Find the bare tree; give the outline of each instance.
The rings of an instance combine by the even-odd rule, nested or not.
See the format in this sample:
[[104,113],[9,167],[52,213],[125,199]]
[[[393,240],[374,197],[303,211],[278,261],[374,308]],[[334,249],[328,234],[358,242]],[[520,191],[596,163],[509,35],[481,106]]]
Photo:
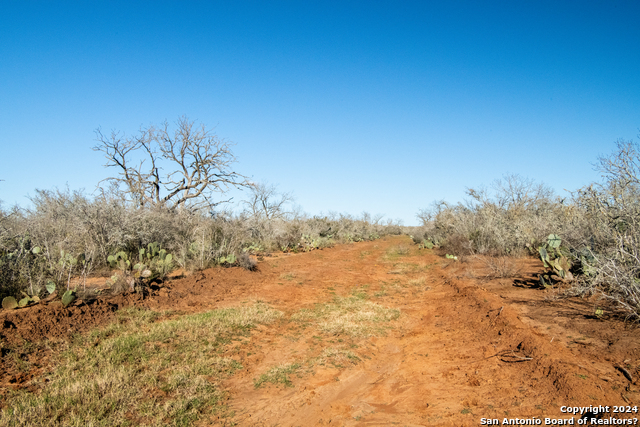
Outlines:
[[624,188],[637,193],[640,185],[640,145],[631,141],[627,141],[620,139],[615,142],[617,148],[616,152],[608,156],[599,156],[596,168],[609,185],[615,184],[616,187]]
[[219,138],[202,124],[197,125],[183,116],[176,121],[177,128],[171,132],[166,121],[158,128],[153,126],[142,128],[137,135],[128,137],[119,132],[112,131],[110,135],[104,135],[100,129],[96,130],[98,144],[93,149],[104,153],[107,162],[105,166],[117,168],[119,175],[105,179],[116,184],[118,188],[125,187],[126,196],[139,206],[155,205],[172,209],[184,207],[194,210],[213,207],[230,200],[213,202],[212,198],[215,193],[223,194],[232,187],[242,187],[247,185],[245,177],[233,171],[230,167],[236,160],[230,149],[230,143]]
[[291,193],[278,193],[276,185],[269,185],[265,183],[252,183],[250,186],[250,195],[248,200],[244,202],[248,207],[249,214],[258,218],[263,218],[269,220],[283,218],[291,212],[286,210],[287,205],[294,201],[294,199]]
[[416,217],[422,221],[422,226],[427,226],[431,225],[434,220],[442,213],[450,209],[452,207],[444,200],[440,200],[438,201],[433,201],[430,208],[420,209],[416,216]]
[[501,208],[512,209],[526,209],[552,200],[554,195],[553,190],[544,184],[535,182],[534,180],[523,177],[517,174],[507,174],[493,183],[493,187],[495,191],[495,198],[497,203]]
[[379,213],[377,214],[372,215],[365,211],[363,211],[362,216],[362,220],[373,225],[379,225],[384,217],[384,215]]
[[632,141],[617,140],[616,149],[611,155],[599,157],[595,169],[602,174],[603,180],[578,190],[576,198],[587,219],[589,240],[583,243],[592,255],[582,261],[591,271],[590,285],[602,289],[605,297],[615,301],[623,307],[632,318],[640,319],[640,145]]

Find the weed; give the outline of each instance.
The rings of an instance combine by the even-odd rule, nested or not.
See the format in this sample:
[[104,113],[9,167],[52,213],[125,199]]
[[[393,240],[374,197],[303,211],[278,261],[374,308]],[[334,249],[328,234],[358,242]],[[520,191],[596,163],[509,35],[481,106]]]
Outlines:
[[267,373],[261,375],[258,379],[254,381],[254,387],[259,388],[266,383],[279,384],[283,384],[287,387],[294,387],[288,376],[298,371],[302,364],[296,363],[292,364],[285,364],[271,368]]
[[239,265],[240,266],[247,270],[251,271],[255,271],[257,267],[257,261],[252,258],[248,253],[244,252],[237,256],[237,261]]
[[483,262],[487,267],[490,271],[490,277],[495,278],[509,278],[517,276],[520,274],[520,270],[517,266],[515,262],[511,258],[504,256],[497,257],[485,257],[481,258]]

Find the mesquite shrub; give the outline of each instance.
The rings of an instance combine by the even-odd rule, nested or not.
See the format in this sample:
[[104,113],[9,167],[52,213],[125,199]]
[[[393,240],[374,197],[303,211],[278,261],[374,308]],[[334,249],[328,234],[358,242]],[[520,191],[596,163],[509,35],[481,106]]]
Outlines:
[[468,198],[464,203],[450,204],[443,201],[434,203],[431,208],[420,211],[417,216],[423,221],[422,229],[414,234],[437,243],[449,252],[457,255],[472,254],[488,254],[497,256],[531,254],[538,257],[538,249],[550,234],[559,235],[569,256],[576,279],[572,285],[575,294],[595,293],[618,304],[629,317],[640,319],[640,147],[636,142],[618,140],[614,153],[599,158],[596,167],[603,179],[571,193],[570,197],[560,198],[548,187],[516,175],[509,175],[497,181],[488,189],[467,189]]
[[[232,254],[236,255],[274,251],[304,251],[328,247],[337,242],[351,242],[375,239],[387,234],[400,234],[401,228],[391,221],[384,225],[365,214],[362,218],[336,214],[325,217],[310,217],[302,215],[268,218],[222,211],[215,213],[137,205],[113,193],[106,192],[92,199],[79,191],[38,190],[32,199],[33,209],[0,210],[0,298],[25,291],[30,294],[40,294],[48,280],[66,286],[68,278],[95,273],[109,273],[108,256],[123,251],[132,259],[137,259],[140,250],[155,242],[173,256],[174,263],[188,270],[202,269],[218,263],[220,259]],[[247,257],[237,257],[238,263],[247,268],[255,268],[246,262]],[[70,258],[87,260],[83,265],[66,262]]]

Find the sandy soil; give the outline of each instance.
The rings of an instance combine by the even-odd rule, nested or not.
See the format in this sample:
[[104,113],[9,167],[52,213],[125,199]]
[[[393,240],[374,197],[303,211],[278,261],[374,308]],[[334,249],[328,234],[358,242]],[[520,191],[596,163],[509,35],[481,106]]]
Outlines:
[[[33,387],[34,380],[48,368],[48,357],[57,342],[110,321],[117,310],[127,306],[142,306],[157,310],[195,312],[261,300],[286,313],[275,325],[257,327],[251,335],[229,345],[226,352],[244,367],[223,384],[229,393],[230,415],[223,419],[203,420],[202,425],[292,426],[333,425],[343,426],[376,425],[478,425],[517,418],[564,419],[587,417],[587,426],[598,420],[619,419],[640,420],[638,412],[616,413],[617,406],[633,409],[639,402],[640,330],[605,305],[605,316],[594,316],[595,300],[557,297],[558,291],[538,287],[536,277],[544,269],[536,259],[515,260],[516,277],[492,278],[486,260],[470,257],[456,262],[429,250],[419,250],[405,235],[299,254],[283,254],[262,258],[255,273],[236,268],[213,268],[155,286],[145,299],[135,294],[78,302],[66,310],[56,303],[0,312],[2,353],[0,388]],[[400,318],[384,325],[387,331],[368,337],[329,335],[308,324],[292,321],[290,315],[336,297],[359,294],[379,305],[400,310]],[[256,389],[255,380],[272,367],[298,362],[302,368],[290,376],[291,386],[270,383]],[[359,358],[343,363],[311,364],[328,348],[348,349]],[[14,352],[25,340],[34,344],[31,353],[22,355],[33,363],[30,373],[17,369],[21,355]],[[584,407],[606,405],[609,411],[591,415],[563,413],[563,406]]]

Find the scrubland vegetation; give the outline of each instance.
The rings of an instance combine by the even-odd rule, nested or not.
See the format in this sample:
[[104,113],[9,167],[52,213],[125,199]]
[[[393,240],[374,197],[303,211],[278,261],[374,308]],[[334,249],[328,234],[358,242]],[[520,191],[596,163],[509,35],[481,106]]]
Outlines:
[[[36,190],[31,208],[0,209],[0,298],[8,296],[47,296],[46,287],[69,288],[71,278],[116,270],[121,272],[111,279],[113,291],[139,290],[141,284],[163,276],[171,269],[181,267],[189,271],[203,269],[216,264],[241,266],[251,270],[257,265],[251,255],[259,255],[272,251],[307,251],[331,246],[337,242],[353,242],[374,239],[389,233],[400,234],[402,230],[398,224],[365,214],[358,218],[342,214],[314,217],[292,211],[292,195],[278,192],[275,186],[251,182],[231,168],[235,160],[229,144],[202,127],[181,117],[173,132],[167,123],[160,127],[143,128],[137,135],[127,136],[114,132],[106,136],[98,129],[95,151],[103,153],[107,161],[106,166],[115,168],[119,172],[105,182],[93,198],[80,191],[62,190]],[[239,211],[229,211],[224,199],[230,187],[245,189],[246,197]]]
[[615,302],[632,318],[640,319],[640,146],[634,142],[617,141],[615,153],[598,158],[595,168],[601,173],[602,180],[577,190],[564,197],[558,196],[547,186],[516,175],[507,175],[487,189],[467,189],[468,198],[464,203],[450,204],[444,201],[437,202],[417,215],[423,222],[421,229],[413,234],[414,241],[424,247],[441,246],[447,253],[462,257],[477,254],[492,255],[496,261],[491,263],[498,276],[508,265],[503,257],[528,255],[541,257],[550,274],[540,276],[540,285],[551,286],[558,282],[568,283],[568,292],[574,295],[595,294]]
[[[179,267],[192,271],[215,265],[238,265],[251,270],[257,265],[251,256],[276,251],[307,251],[331,246],[337,242],[352,242],[375,239],[386,234],[400,234],[407,229],[364,213],[359,219],[348,215],[308,216],[291,210],[292,197],[267,184],[251,182],[233,170],[232,145],[182,117],[173,132],[168,124],[142,129],[138,135],[127,137],[115,132],[105,137],[99,130],[95,151],[103,153],[108,165],[119,172],[108,180],[93,198],[77,190],[36,190],[31,209],[0,209],[0,297],[24,295],[23,304],[46,295],[47,285],[70,288],[70,279],[117,269],[121,272],[111,279],[112,291],[140,290],[143,283],[165,276],[169,270]],[[441,201],[418,213],[423,225],[411,231],[415,242],[425,248],[442,247],[453,260],[478,253],[495,257],[490,264],[496,276],[509,276],[509,256],[540,256],[549,272],[540,276],[540,285],[553,286],[559,282],[569,283],[569,292],[575,295],[597,294],[618,303],[630,317],[640,318],[640,147],[634,142],[617,141],[615,153],[598,159],[596,166],[603,179],[560,198],[550,187],[518,175],[508,175],[484,189],[468,188],[465,202],[456,204]],[[224,197],[230,187],[246,189],[241,211],[225,211]]]
[[[353,242],[374,239],[389,233],[400,234],[401,228],[394,224],[383,224],[373,221],[367,216],[356,218],[346,215],[335,215],[324,217],[290,216],[272,219],[246,213],[218,212],[214,214],[183,210],[171,211],[162,208],[132,206],[128,201],[111,196],[103,195],[92,199],[79,192],[41,190],[32,198],[34,209],[0,210],[0,262],[2,266],[0,282],[2,296],[18,294],[21,290],[33,295],[42,293],[47,282],[52,281],[65,287],[69,277],[100,272],[122,264],[123,270],[131,270],[139,260],[141,250],[149,252],[149,245],[153,244],[172,255],[172,265],[190,270],[202,269],[217,264],[240,265],[250,269],[255,266],[247,254],[260,254],[271,251],[306,251],[331,246],[338,242]],[[108,259],[123,252],[127,260],[110,265]]]
[[[306,407],[318,421],[366,420],[388,426],[398,416],[415,423],[437,424],[445,417],[466,422],[481,412],[499,414],[516,405],[524,413],[547,414],[560,397],[583,389],[582,399],[620,399],[623,379],[615,377],[623,364],[628,378],[640,372],[640,364],[631,360],[637,341],[637,327],[612,347],[609,328],[620,327],[619,322],[600,322],[576,308],[572,315],[603,329],[574,327],[575,318],[544,307],[534,310],[549,295],[538,292],[535,282],[571,296],[597,296],[611,300],[628,318],[640,319],[639,202],[640,146],[620,140],[614,153],[597,161],[604,179],[560,198],[548,186],[511,174],[483,189],[468,189],[468,199],[462,203],[438,202],[420,213],[421,227],[408,227],[365,214],[357,218],[347,215],[309,216],[292,210],[292,196],[268,184],[250,182],[232,171],[229,146],[185,121],[178,121],[179,134],[148,128],[135,138],[100,136],[108,162],[120,171],[93,196],[70,190],[37,190],[29,208],[0,209],[0,297],[12,298],[6,309],[44,299],[49,303],[18,311],[5,310],[5,334],[1,340],[6,384],[0,391],[0,425],[257,425],[255,420],[312,419],[298,410]],[[83,280],[93,275],[110,276],[108,292],[125,294],[114,298],[90,298],[91,286],[81,301],[69,307],[73,288],[84,292]],[[375,240],[390,234],[411,234],[415,246],[406,235],[298,257],[266,258],[274,252],[307,252],[343,243]],[[227,196],[225,184],[245,189],[245,198],[232,212],[223,201]],[[583,369],[602,357],[604,347],[609,361],[625,361],[597,375]],[[233,266],[247,269],[216,269],[161,283],[171,270],[197,271],[213,266]],[[64,334],[38,329],[36,342],[27,342],[27,330],[48,321],[60,323]],[[537,331],[520,321],[518,305],[525,305]],[[146,170],[126,156],[137,151],[154,168]],[[557,370],[561,361],[576,357],[573,351],[586,353],[566,370]],[[483,261],[492,275],[479,287],[476,280]],[[68,327],[60,319],[82,320],[96,329]],[[547,271],[538,277],[539,265],[515,257],[541,258]],[[508,285],[513,295],[502,295],[506,284],[535,283],[526,290]],[[500,364],[513,362],[519,366],[503,370]],[[50,303],[66,287],[60,303]],[[104,316],[92,319],[99,308]],[[295,394],[281,391],[293,386]]]

